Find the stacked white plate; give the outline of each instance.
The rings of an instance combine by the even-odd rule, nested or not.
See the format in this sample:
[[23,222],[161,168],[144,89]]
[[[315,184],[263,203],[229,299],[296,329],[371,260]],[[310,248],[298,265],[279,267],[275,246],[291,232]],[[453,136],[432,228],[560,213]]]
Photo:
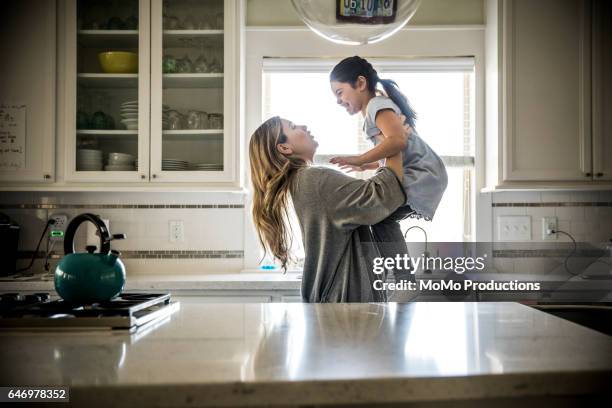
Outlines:
[[103,155],[101,150],[91,149],[77,149],[77,171],[101,171],[103,167],[103,162],[102,157]]
[[104,168],[105,171],[133,171],[136,169],[134,163],[135,159],[133,155],[122,153],[108,153],[108,164]]
[[131,130],[138,130],[138,103],[137,99],[132,101],[127,101],[121,104],[120,113],[121,118],[121,123],[125,125],[126,129]]
[[183,160],[173,159],[162,159],[162,170],[167,171],[181,171],[188,170],[188,162]]
[[223,166],[222,164],[200,163],[190,163],[189,165],[189,169],[193,171],[221,171],[223,170]]

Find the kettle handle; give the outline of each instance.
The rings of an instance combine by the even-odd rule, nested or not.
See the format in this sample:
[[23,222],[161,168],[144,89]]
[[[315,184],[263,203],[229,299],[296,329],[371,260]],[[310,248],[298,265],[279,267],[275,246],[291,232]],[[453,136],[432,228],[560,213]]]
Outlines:
[[89,213],[85,213],[79,215],[72,219],[67,228],[64,239],[64,254],[74,253],[74,238],[76,231],[80,224],[86,221],[92,222],[96,227],[100,236],[100,253],[104,254],[108,254],[110,250],[110,245],[111,237],[108,229],[104,223],[97,215]]

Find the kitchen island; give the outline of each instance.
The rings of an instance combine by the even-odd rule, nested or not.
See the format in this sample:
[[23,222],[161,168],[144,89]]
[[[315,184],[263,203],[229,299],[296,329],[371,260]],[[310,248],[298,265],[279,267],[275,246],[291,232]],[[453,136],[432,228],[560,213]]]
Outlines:
[[197,302],[197,298],[184,298],[176,314],[135,332],[103,331],[42,332],[5,330],[0,332],[0,386],[66,385],[70,387],[71,406],[146,406],[150,407],[213,406],[259,406],[337,405],[400,406],[414,402],[419,406],[488,406],[492,404],[566,406],[591,398],[611,398],[612,360],[612,338],[581,326],[517,303],[487,302],[480,303],[344,304],[209,304]]

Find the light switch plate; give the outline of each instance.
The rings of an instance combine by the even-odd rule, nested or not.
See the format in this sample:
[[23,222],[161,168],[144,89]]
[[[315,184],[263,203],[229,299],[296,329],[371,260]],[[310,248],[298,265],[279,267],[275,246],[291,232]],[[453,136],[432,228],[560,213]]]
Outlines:
[[169,241],[173,243],[176,242],[184,242],[184,224],[182,220],[170,220],[169,223]]
[[531,216],[498,216],[497,223],[498,221],[498,241],[531,241]]

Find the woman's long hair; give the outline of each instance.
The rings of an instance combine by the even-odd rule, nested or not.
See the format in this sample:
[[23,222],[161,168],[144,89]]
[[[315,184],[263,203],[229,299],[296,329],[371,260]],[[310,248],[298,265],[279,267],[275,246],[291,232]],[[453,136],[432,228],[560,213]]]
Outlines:
[[398,106],[406,118],[406,122],[411,128],[415,129],[415,122],[417,118],[416,112],[411,107],[406,96],[400,90],[396,83],[392,80],[379,78],[377,72],[367,60],[358,56],[352,56],[344,59],[337,64],[330,73],[330,81],[336,81],[345,83],[349,83],[352,87],[355,87],[358,77],[362,76],[366,78],[368,90],[375,95],[377,84],[380,83],[388,97]]
[[286,272],[287,264],[290,259],[291,231],[288,221],[288,210],[290,191],[291,186],[298,169],[307,165],[303,159],[284,155],[278,151],[277,145],[286,142],[287,138],[282,129],[281,119],[277,116],[269,119],[259,126],[251,137],[249,145],[249,153],[251,173],[251,178],[253,186],[253,203],[252,214],[259,240],[263,247],[265,252],[271,252],[273,256],[281,262],[282,267]]

